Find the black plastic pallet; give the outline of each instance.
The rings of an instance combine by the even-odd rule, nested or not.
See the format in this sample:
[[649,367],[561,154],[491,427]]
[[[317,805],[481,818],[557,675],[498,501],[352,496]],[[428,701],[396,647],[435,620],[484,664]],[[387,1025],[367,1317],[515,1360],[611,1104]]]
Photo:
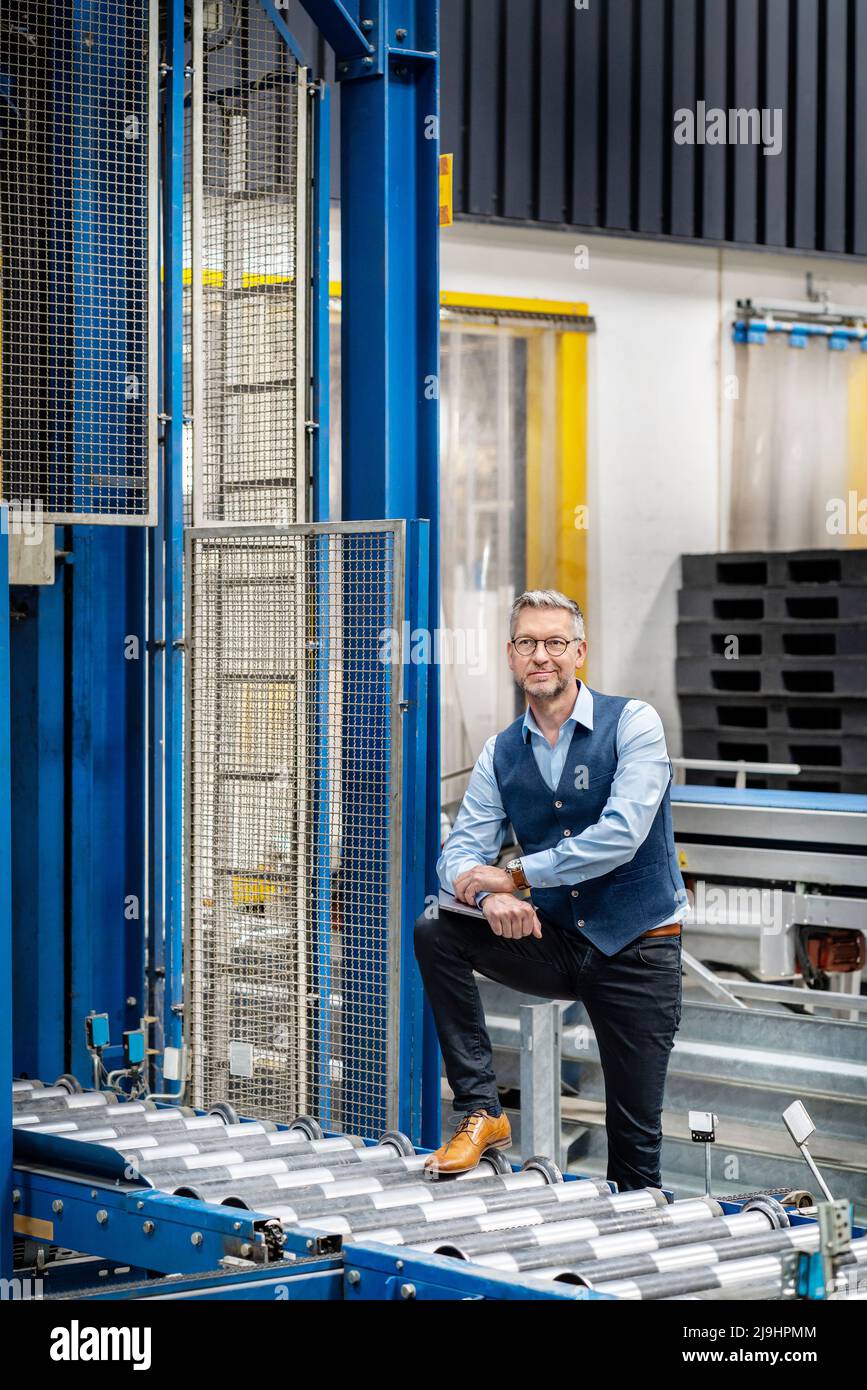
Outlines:
[[814,733],[837,734],[844,736],[867,734],[867,698],[843,698],[821,695],[814,698],[770,699],[760,696],[683,695],[679,700],[682,728],[714,729],[721,733],[767,732],[810,736]]
[[[746,778],[747,789],[786,790],[800,792],[827,792],[846,795],[867,795],[867,770],[841,774],[826,774],[804,773],[791,779],[748,774]],[[734,775],[705,772],[697,770],[688,772],[686,778],[688,786],[735,787]]]
[[715,729],[686,729],[683,733],[684,757],[774,763],[795,763],[806,769],[819,769],[830,775],[867,768],[867,735],[844,738],[825,735],[793,736],[747,733],[723,733]]
[[[728,624],[721,621],[685,620],[677,624],[677,655],[681,657],[713,657],[735,651],[738,659],[748,657],[828,657],[867,656],[867,624],[849,624],[832,621],[824,624],[808,624],[772,622],[736,622]],[[735,647],[732,642],[733,637],[738,639]]]
[[775,622],[817,624],[827,622],[853,623],[867,620],[867,586],[832,586],[810,585],[770,588],[751,586],[737,589],[716,585],[711,587],[681,588],[678,593],[678,615],[681,620],[697,620],[730,623],[755,622]]
[[867,661],[848,658],[830,660],[801,658],[792,661],[776,659],[727,661],[723,658],[700,660],[693,658],[681,658],[676,661],[676,685],[678,694],[744,694],[781,695],[832,694],[854,696],[867,696]]
[[792,585],[838,584],[849,585],[867,584],[867,549],[836,549],[787,552],[742,552],[690,555],[682,556],[683,587],[723,586],[730,588],[749,586],[782,587]]

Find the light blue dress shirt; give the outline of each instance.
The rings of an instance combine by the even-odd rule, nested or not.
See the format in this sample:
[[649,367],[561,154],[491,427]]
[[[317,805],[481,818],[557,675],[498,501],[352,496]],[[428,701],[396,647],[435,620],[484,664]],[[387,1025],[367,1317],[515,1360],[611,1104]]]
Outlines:
[[[657,712],[647,703],[633,699],[626,704],[619,719],[616,736],[617,765],[609,797],[598,821],[577,835],[562,839],[550,849],[521,857],[523,869],[530,887],[547,888],[573,884],[608,873],[631,860],[648,834],[669,783],[671,771],[662,724]],[[488,739],[476,763],[455,822],[436,866],[441,887],[453,894],[455,877],[475,864],[493,865],[500,851],[508,823],[494,773],[493,758],[496,735]],[[539,771],[552,791],[559,785],[575,723],[593,729],[593,697],[588,687],[579,681],[573,709],[560,729],[553,748],[540,730],[528,705],[523,722],[523,739],[530,739]],[[688,909],[687,903],[655,925],[684,918]],[[481,892],[476,899],[479,906],[488,894]]]

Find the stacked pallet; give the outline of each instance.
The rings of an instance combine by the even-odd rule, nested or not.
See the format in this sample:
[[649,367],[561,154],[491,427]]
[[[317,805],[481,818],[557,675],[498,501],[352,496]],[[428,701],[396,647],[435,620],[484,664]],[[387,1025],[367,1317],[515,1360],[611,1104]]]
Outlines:
[[[683,556],[679,605],[676,676],[683,732],[683,757],[799,764],[802,770],[797,778],[748,776],[747,786],[844,793],[867,793],[867,549],[778,553],[733,553]],[[712,785],[733,785],[733,774],[692,772],[687,780]]]

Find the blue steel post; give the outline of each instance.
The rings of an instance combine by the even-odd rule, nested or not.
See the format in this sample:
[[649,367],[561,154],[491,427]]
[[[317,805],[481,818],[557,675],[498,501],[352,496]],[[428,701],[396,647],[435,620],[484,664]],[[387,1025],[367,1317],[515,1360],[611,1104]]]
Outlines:
[[[438,624],[438,401],[439,361],[438,159],[438,0],[377,0],[362,7],[368,53],[364,53],[346,20],[359,19],[359,8],[304,0],[305,7],[327,34],[326,23],[345,36],[345,51],[336,50],[337,76],[341,81],[342,371],[343,517],[430,519],[428,608],[421,621],[432,643]],[[420,786],[415,758],[406,756],[402,808],[418,805],[415,853],[405,843],[401,923],[403,960],[412,960],[412,927],[426,894],[434,893],[440,807],[438,671],[434,662],[428,671],[427,708],[416,713],[426,725],[426,773]],[[424,1089],[421,1142],[433,1146],[439,1139],[439,1067],[434,1034],[427,1026],[423,1049],[414,990],[402,998],[402,1032],[411,1038],[416,1062],[423,1057]],[[422,901],[414,865],[420,859],[424,863]]]
[[178,1047],[182,1037],[183,801],[183,360],[183,147],[184,125],[184,0],[169,0],[167,7],[167,73],[164,111],[163,246],[163,351],[165,428],[163,450],[163,500],[165,633],[164,748],[163,792],[165,849],[163,914],[165,951],[164,1010],[164,1045]]
[[[425,848],[426,799],[413,794],[416,788],[424,787],[427,770],[427,725],[428,691],[433,664],[425,659],[433,650],[413,640],[412,633],[425,629],[429,607],[429,556],[430,528],[427,520],[411,521],[407,527],[406,578],[406,630],[411,638],[404,653],[403,680],[404,716],[403,733],[404,789],[402,839],[402,897],[405,929],[407,910],[415,906],[414,916],[420,914],[425,896]],[[411,935],[404,929],[401,959],[401,989],[402,1013],[408,1025],[401,1029],[399,1127],[413,1135],[421,1133],[423,1121],[423,1088],[424,1076],[422,1039],[424,995],[420,975],[414,959]]]
[[64,968],[65,909],[64,758],[66,727],[64,667],[66,643],[64,629],[65,564],[58,560],[53,585],[12,587],[10,593],[14,621],[10,629],[12,792],[17,807],[27,807],[27,813],[17,817],[12,842],[12,872],[14,1056],[15,1072],[39,1077],[54,1076],[66,1070],[66,984]]
[[[163,850],[165,764],[163,759],[165,716],[163,695],[166,681],[166,662],[164,452],[167,381],[164,366],[164,307],[160,297],[158,301],[157,355],[158,359],[157,384],[160,426],[157,477],[156,524],[148,530],[147,543],[148,624],[147,657],[148,741],[147,753],[148,793],[147,934],[147,993],[150,1016],[158,1020],[152,1025],[151,1042],[157,1054],[152,1060],[150,1083],[155,1092],[164,1093],[162,1056],[166,1041],[166,946],[164,913],[165,891],[165,861]],[[167,86],[162,83],[159,95],[159,168],[160,208],[163,204],[163,189],[167,182],[167,163],[170,156],[164,134],[166,116]]]
[[332,903],[332,800],[330,782],[330,748],[331,718],[329,704],[329,654],[332,638],[331,585],[333,581],[331,543],[328,534],[314,538],[316,586],[316,689],[313,723],[317,731],[314,747],[315,812],[314,817],[314,885],[316,934],[314,949],[317,999],[314,1054],[319,1060],[319,1075],[314,1079],[319,1122],[328,1130],[337,1127],[337,1117],[332,1113],[333,1101],[329,1060],[332,1054],[332,958],[331,953],[333,920]]
[[[330,784],[330,735],[328,662],[326,658],[331,638],[331,585],[333,581],[330,541],[328,535],[316,538],[316,629],[317,676],[314,718],[318,734],[315,744],[315,865],[314,880],[316,932],[315,961],[317,999],[315,1054],[321,1061],[315,1088],[320,1122],[328,1129],[335,1126],[329,1060],[332,1054],[332,974],[331,970],[332,910],[332,828]],[[329,254],[330,236],[330,92],[324,81],[309,90],[313,126],[312,227],[311,285],[311,359],[312,363],[310,457],[312,484],[312,518],[316,523],[330,520],[329,419],[330,341]]]
[[312,325],[312,384],[311,391],[312,425],[311,448],[313,507],[312,518],[316,523],[330,520],[329,452],[330,310],[329,275],[330,226],[330,135],[331,105],[329,87],[322,81],[313,90],[315,94],[310,101],[313,124],[313,245],[311,275]]
[[148,1013],[158,1021],[152,1034],[152,1045],[161,1052],[154,1060],[152,1087],[159,1092],[163,1092],[161,1053],[165,1043],[165,945],[162,914],[164,875],[164,863],[161,851],[163,818],[163,744],[164,714],[162,694],[164,686],[165,652],[163,539],[163,477],[158,469],[157,525],[148,531],[148,651],[147,655],[148,709],[148,838],[147,899]]
[[8,549],[8,508],[0,505],[0,588],[3,598],[0,614],[0,1147],[0,1269],[0,1278],[11,1279],[13,1270],[12,1141],[12,958],[10,893],[11,889],[11,827],[10,702]]

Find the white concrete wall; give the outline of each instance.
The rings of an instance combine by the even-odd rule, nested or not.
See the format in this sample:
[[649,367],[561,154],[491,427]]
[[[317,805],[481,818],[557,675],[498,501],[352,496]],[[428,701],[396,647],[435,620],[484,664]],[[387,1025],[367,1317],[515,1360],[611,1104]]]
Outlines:
[[[679,584],[679,555],[724,548],[732,405],[724,399],[724,381],[735,369],[730,329],[737,299],[804,300],[807,271],[837,304],[867,305],[867,283],[849,263],[602,237],[584,238],[575,233],[459,223],[444,231],[441,238],[441,283],[446,290],[587,302],[599,326],[590,351],[590,591],[588,622],[594,684],[611,693],[633,694],[654,704],[664,719],[672,753],[680,752],[680,732],[674,681],[676,594]],[[332,278],[339,278],[339,228],[334,225]],[[576,270],[575,251],[583,243],[589,251],[589,268]]]

